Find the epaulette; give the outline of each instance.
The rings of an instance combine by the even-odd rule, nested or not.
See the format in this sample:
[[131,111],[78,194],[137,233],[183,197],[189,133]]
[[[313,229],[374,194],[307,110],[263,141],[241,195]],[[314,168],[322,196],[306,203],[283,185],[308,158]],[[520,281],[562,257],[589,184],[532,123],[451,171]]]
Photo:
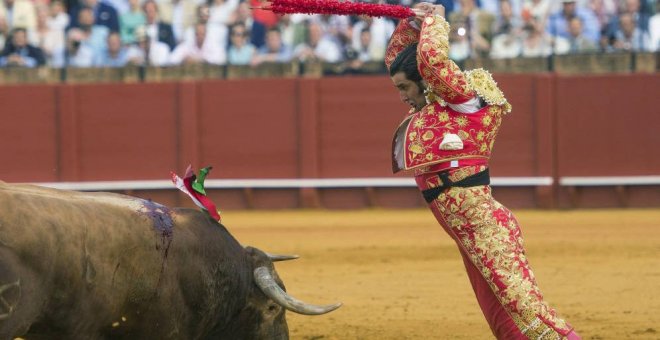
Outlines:
[[496,82],[488,71],[480,68],[468,71],[465,72],[466,79],[469,87],[473,90],[483,99],[490,105],[496,105],[504,107],[504,113],[509,113],[511,110],[511,106],[506,99],[503,93],[499,88]]

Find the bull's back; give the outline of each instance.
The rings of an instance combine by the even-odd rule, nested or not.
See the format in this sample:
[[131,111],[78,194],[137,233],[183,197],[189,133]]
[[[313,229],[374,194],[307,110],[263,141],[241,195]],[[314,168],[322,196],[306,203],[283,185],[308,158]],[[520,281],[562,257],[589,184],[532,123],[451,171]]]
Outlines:
[[19,281],[20,297],[15,297],[16,306],[3,322],[0,316],[0,337],[12,321],[29,324],[34,321],[51,324],[83,337],[96,335],[98,330],[113,332],[129,327],[134,320],[145,320],[145,315],[150,313],[164,324],[172,324],[162,313],[163,300],[179,301],[176,288],[163,291],[162,286],[176,283],[177,268],[173,268],[173,261],[166,261],[176,232],[179,244],[198,238],[188,225],[174,228],[176,216],[165,207],[149,201],[116,194],[70,192],[25,185],[8,185],[0,182],[0,286]]

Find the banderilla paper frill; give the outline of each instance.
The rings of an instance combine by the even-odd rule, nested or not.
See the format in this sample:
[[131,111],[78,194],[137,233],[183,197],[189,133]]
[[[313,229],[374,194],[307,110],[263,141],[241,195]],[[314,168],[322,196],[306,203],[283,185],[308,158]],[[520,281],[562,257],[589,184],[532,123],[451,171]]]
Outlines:
[[195,175],[191,165],[189,165],[183,179],[179,177],[176,173],[171,172],[171,177],[172,181],[177,188],[189,196],[195,204],[210,215],[214,219],[219,222],[221,222],[221,217],[214,203],[206,196],[206,192],[204,188],[204,180],[212,168],[211,166],[203,168],[199,171],[199,175]]

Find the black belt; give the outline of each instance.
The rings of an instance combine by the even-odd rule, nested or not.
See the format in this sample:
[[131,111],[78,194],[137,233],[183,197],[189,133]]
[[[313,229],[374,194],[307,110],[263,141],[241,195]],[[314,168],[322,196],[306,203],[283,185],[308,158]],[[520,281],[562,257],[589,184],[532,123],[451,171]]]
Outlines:
[[445,171],[438,173],[438,177],[442,180],[442,185],[437,187],[432,188],[422,191],[422,195],[423,195],[426,202],[430,203],[435,200],[439,196],[441,192],[448,188],[453,187],[468,187],[484,185],[489,185],[490,183],[489,168],[481,172],[474,174],[456,182],[452,182],[449,178],[449,172]]

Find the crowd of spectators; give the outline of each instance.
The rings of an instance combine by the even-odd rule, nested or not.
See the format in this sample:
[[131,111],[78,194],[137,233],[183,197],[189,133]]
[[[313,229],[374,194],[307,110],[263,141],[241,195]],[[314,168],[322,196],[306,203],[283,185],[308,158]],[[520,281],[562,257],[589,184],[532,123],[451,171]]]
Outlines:
[[[121,67],[128,65],[163,66],[202,63],[225,65],[257,65],[264,62],[280,62],[317,60],[330,63],[345,62],[359,68],[362,63],[383,60],[387,43],[397,21],[387,18],[295,14],[281,16],[260,8],[268,4],[262,0],[0,0],[0,66],[34,67],[44,65],[55,67]],[[548,56],[554,54],[625,51],[658,51],[660,43],[660,15],[655,12],[655,0],[435,0],[445,6],[452,31],[450,35],[450,58],[459,61],[476,57],[507,58]],[[410,6],[414,5],[415,0],[378,0]]]

